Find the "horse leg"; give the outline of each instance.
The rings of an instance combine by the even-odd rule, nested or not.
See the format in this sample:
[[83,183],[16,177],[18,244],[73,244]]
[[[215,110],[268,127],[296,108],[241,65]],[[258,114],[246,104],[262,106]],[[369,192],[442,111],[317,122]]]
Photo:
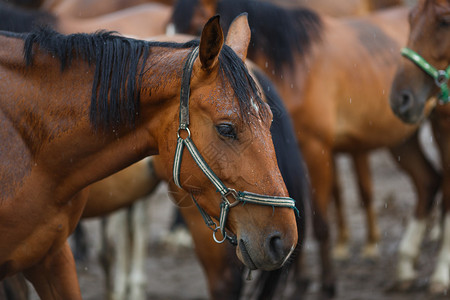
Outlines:
[[321,272],[322,290],[327,296],[332,297],[336,294],[334,265],[331,256],[331,247],[329,226],[328,217],[328,204],[331,194],[333,175],[333,160],[331,150],[324,144],[316,140],[311,140],[305,143],[302,143],[301,148],[303,152],[305,160],[307,164],[311,183],[311,187],[313,212],[313,228],[315,237],[319,241],[321,264]]
[[33,285],[40,298],[48,300],[53,299],[62,299],[73,300],[77,299],[81,300],[81,293],[76,272],[75,262],[68,242],[66,241],[59,251],[48,255],[39,263],[23,272],[25,276]]
[[337,170],[336,165],[336,161],[334,158],[333,178],[332,193],[335,206],[338,228],[338,232],[337,241],[333,251],[333,257],[338,260],[344,260],[349,258],[349,232],[348,225],[346,221],[344,210],[344,204],[342,200],[342,192],[340,188],[340,184]]
[[130,248],[129,225],[128,221],[129,209],[125,208],[117,212],[112,216],[113,220],[112,219],[113,228],[116,239],[115,256],[115,265],[113,277],[113,295],[112,299],[117,300],[123,300],[127,299],[127,288],[129,269]]
[[441,116],[441,111],[436,110],[436,115],[431,120],[434,134],[441,157],[443,172],[442,197],[444,216],[442,240],[436,266],[430,281],[430,292],[435,293],[446,293],[450,288],[450,131],[449,112]]
[[130,288],[129,295],[129,299],[140,300],[146,299],[145,289],[147,280],[145,270],[145,264],[148,241],[148,232],[149,222],[148,213],[149,199],[142,199],[136,202],[132,207],[132,221],[131,227],[133,237],[131,257],[130,281],[129,284]]
[[18,273],[18,274],[5,278],[0,282],[0,300],[29,300],[29,293],[27,283],[22,273]]
[[74,239],[74,248],[73,252],[75,260],[78,261],[84,261],[87,259],[88,253],[88,246],[87,237],[81,221],[77,224],[77,225],[72,235]]
[[353,153],[352,156],[356,173],[360,195],[366,216],[367,228],[367,242],[362,252],[362,256],[368,258],[374,258],[379,255],[378,244],[380,237],[380,233],[376,217],[376,213],[373,206],[373,190],[371,173],[370,169],[368,153]]
[[100,250],[98,256],[105,280],[105,290],[107,294],[107,299],[112,300],[113,296],[112,295],[112,291],[113,285],[111,277],[111,272],[112,258],[113,260],[112,253],[114,250],[108,237],[108,233],[107,231],[108,225],[111,219],[111,216],[101,217],[100,232]]
[[426,219],[430,212],[434,202],[434,199],[440,184],[440,176],[426,158],[421,150],[418,137],[418,131],[415,134],[402,144],[390,149],[393,155],[395,160],[410,176],[416,188],[418,199],[413,218],[409,222],[399,246],[397,268],[397,279],[398,287],[403,290],[409,288],[413,282],[416,276],[414,265],[419,253],[421,244],[425,234],[427,220]]

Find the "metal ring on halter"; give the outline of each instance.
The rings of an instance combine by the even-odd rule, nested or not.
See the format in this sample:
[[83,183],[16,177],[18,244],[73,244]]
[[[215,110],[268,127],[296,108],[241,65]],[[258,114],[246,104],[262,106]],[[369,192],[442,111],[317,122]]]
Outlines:
[[[222,197],[223,199],[229,206],[231,208],[235,206],[240,202],[238,193],[235,189],[229,188],[227,193],[225,193]],[[231,195],[237,200],[232,203],[231,204],[227,197],[230,195]]]
[[180,133],[181,130],[185,130],[188,134],[188,138],[190,138],[191,134],[191,133],[188,127],[183,127],[185,128],[179,127],[179,129],[177,131],[177,137],[180,138],[181,138]]
[[449,80],[449,76],[446,71],[442,70],[439,70],[438,73],[437,77],[435,78],[435,82],[438,87],[440,87],[444,84]]
[[227,234],[225,231],[224,234],[223,239],[222,240],[218,240],[216,237],[216,233],[220,228],[218,225],[213,231],[213,238],[216,243],[220,244],[224,242],[227,238]]

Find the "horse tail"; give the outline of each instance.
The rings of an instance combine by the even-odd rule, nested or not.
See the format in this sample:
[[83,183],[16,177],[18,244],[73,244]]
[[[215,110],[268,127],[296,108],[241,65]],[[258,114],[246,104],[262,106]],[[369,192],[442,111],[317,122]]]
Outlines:
[[264,95],[273,113],[273,122],[271,128],[271,132],[279,168],[290,196],[295,200],[299,214],[296,218],[299,242],[294,253],[281,269],[261,272],[255,284],[256,286],[257,299],[273,299],[280,283],[284,283],[290,269],[293,264],[293,257],[301,254],[306,231],[305,207],[305,203],[309,198],[309,187],[307,182],[306,167],[301,153],[299,149],[298,144],[291,120],[274,85],[261,71],[256,69],[253,72],[262,89]]

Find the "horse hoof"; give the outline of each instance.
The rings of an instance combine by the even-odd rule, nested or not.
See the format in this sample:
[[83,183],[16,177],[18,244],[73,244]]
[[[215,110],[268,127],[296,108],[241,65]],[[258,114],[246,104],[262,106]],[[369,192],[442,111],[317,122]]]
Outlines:
[[365,259],[371,259],[371,260],[379,258],[380,255],[378,245],[376,244],[368,244],[363,248],[361,252],[361,256]]
[[337,244],[333,250],[333,258],[338,261],[344,261],[349,259],[350,257],[350,252],[348,244]]
[[450,286],[440,282],[431,282],[429,286],[429,293],[433,295],[448,295],[450,292],[449,287]]

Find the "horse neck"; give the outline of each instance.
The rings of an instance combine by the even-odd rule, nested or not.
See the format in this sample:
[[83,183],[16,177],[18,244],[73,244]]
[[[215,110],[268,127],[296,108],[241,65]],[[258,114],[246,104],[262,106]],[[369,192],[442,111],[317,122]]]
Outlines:
[[[7,123],[14,124],[14,129],[18,137],[28,149],[30,161],[23,164],[31,167],[31,173],[35,168],[41,175],[45,174],[57,183],[64,194],[72,194],[89,184],[116,172],[148,155],[157,154],[158,146],[155,138],[158,127],[152,124],[162,124],[158,120],[158,109],[165,106],[161,104],[163,99],[175,95],[176,91],[170,89],[170,83],[161,87],[170,67],[153,68],[143,80],[146,85],[140,98],[146,100],[141,102],[142,112],[135,128],[122,127],[114,129],[108,128],[95,132],[89,118],[89,113],[94,67],[76,58],[68,68],[61,72],[59,60],[39,51],[34,47],[35,52],[32,66],[26,67],[23,59],[16,55],[11,58],[7,57],[5,51],[0,51],[0,76],[9,79],[0,81],[0,89],[3,95],[12,95],[1,99],[0,105],[0,117],[7,116]],[[164,64],[163,54],[168,57],[167,50],[155,50],[147,62],[151,66]],[[0,41],[7,40],[16,53],[22,53],[23,41],[15,38],[15,43],[9,39],[0,37]]]

